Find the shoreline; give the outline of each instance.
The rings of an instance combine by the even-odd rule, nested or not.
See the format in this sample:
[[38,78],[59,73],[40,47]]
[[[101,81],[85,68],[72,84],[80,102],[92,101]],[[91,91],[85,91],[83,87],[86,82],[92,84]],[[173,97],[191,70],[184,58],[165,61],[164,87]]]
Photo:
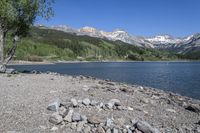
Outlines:
[[68,64],[75,63],[145,63],[152,62],[171,63],[176,62],[180,63],[189,62],[200,62],[199,60],[182,60],[166,61],[111,61],[113,60],[105,61],[48,61],[38,62],[28,61],[24,61],[18,60],[20,61],[12,61],[7,64],[10,65],[39,65],[54,64],[63,63],[63,64],[67,63],[65,64],[70,63]]
[[[62,124],[52,124],[49,119],[53,113],[46,110],[46,109],[51,100],[60,99],[62,105],[69,106],[70,99],[73,98],[79,100],[87,98],[99,102],[106,103],[111,99],[119,99],[121,108],[109,109],[106,107],[98,108],[98,106],[86,106],[81,104],[77,107],[73,107],[73,111],[77,111],[81,114],[86,115],[89,119],[89,115],[98,114],[105,120],[113,116],[115,123],[119,118],[124,120],[123,126],[126,124],[131,125],[130,120],[140,120],[145,121],[154,128],[158,129],[162,133],[169,131],[174,133],[182,131],[192,133],[199,129],[198,121],[200,121],[200,100],[195,99],[165,91],[148,87],[127,84],[94,78],[93,77],[77,76],[63,75],[55,73],[44,74],[46,73],[38,74],[23,74],[21,73],[12,75],[0,74],[0,101],[4,101],[0,106],[1,110],[0,111],[0,131],[3,132],[9,131],[32,132],[50,132],[54,127],[56,132],[61,132],[66,131],[70,133],[73,132],[77,132],[78,127],[70,127],[75,123],[65,122]],[[89,126],[86,122],[84,126]],[[118,126],[117,130],[121,130]],[[19,114],[24,114],[19,116]]]

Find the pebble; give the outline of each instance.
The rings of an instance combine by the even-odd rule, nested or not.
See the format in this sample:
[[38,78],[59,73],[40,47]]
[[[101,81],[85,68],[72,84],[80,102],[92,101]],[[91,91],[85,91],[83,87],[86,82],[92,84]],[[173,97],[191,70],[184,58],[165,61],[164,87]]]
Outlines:
[[94,100],[92,100],[90,104],[91,106],[95,106],[99,103]]
[[84,85],[82,89],[85,91],[89,91],[91,89],[86,85]]
[[55,111],[54,112],[58,111],[60,105],[60,101],[61,100],[57,99],[56,100],[48,105],[47,109],[51,111]]
[[90,103],[90,99],[86,98],[84,99],[82,100],[84,101],[82,101],[84,105],[88,106]]
[[58,130],[58,127],[55,126],[51,128],[51,131],[54,131]]
[[166,109],[166,111],[174,113],[175,113],[177,112],[173,109]]
[[77,127],[77,122],[72,122],[71,125],[71,129],[76,129]]
[[105,129],[104,131],[103,127],[99,126],[97,128],[97,132],[100,133],[105,133]]
[[112,103],[116,106],[120,106],[121,104],[120,100],[118,99],[112,99],[108,102],[111,103]]
[[80,113],[74,112],[73,111],[72,120],[74,122],[76,122],[81,121],[81,117]]
[[114,128],[113,127],[112,133],[118,133],[118,129]]
[[64,121],[71,122],[72,122],[72,116],[74,111],[72,110],[74,109],[70,109],[67,115],[64,117]]
[[58,111],[61,116],[64,117],[66,116],[68,112],[66,108],[62,106],[62,107],[59,108]]
[[130,111],[131,111],[135,110],[131,107],[128,107],[126,108]]
[[85,128],[84,126],[83,132],[86,133],[90,133],[91,129],[91,127],[90,126],[86,126]]
[[113,125],[113,120],[109,118],[107,118],[106,125],[106,127],[113,128],[114,124]]
[[108,109],[113,109],[114,105],[114,103],[110,103],[110,102],[105,105]]
[[106,133],[111,133],[111,129],[109,127],[106,131]]
[[62,122],[63,120],[62,116],[60,116],[58,112],[53,113],[50,117],[49,120],[49,122],[50,122],[54,124],[58,124]]
[[79,122],[77,125],[77,132],[81,132],[85,123],[83,122]]
[[78,103],[76,99],[72,98],[71,100],[73,107],[77,107],[78,105]]

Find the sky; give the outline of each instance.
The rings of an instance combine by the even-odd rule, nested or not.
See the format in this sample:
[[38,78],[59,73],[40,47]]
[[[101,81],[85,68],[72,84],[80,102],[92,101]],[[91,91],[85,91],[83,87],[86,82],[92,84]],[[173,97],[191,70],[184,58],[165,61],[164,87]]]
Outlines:
[[39,17],[37,19],[35,23],[38,24],[42,24],[47,26],[58,25],[66,25],[70,26],[74,28],[79,28],[85,26],[95,27],[95,28],[106,31],[112,31],[116,29],[122,29],[128,32],[133,35],[142,36],[150,36],[167,34],[172,35],[176,37],[184,37],[196,33],[200,33],[200,0],[55,0],[55,3],[53,4],[54,16],[48,21]]

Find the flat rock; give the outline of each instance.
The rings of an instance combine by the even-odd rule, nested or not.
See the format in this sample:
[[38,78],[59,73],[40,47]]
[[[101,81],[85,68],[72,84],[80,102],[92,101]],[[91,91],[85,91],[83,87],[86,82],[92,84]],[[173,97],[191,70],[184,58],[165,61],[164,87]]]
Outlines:
[[138,129],[144,133],[160,133],[158,130],[158,129],[152,127],[151,125],[144,121],[138,121],[136,125],[137,129]]
[[97,115],[93,115],[88,117],[88,122],[92,124],[99,124],[104,122],[104,120],[101,116]]

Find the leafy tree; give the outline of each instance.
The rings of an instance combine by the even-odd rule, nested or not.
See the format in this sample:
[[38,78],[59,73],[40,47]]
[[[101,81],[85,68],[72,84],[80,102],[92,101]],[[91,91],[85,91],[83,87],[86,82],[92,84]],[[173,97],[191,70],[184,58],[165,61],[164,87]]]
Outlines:
[[[29,29],[34,22],[37,16],[44,17],[42,18],[48,19],[53,15],[52,8],[52,6],[53,0],[0,0],[0,72],[5,72],[7,63],[11,60],[14,54],[17,47],[17,41],[22,37],[26,35],[29,30]],[[12,47],[5,55],[4,48],[6,44],[5,39],[8,34],[8,31],[12,38]]]

